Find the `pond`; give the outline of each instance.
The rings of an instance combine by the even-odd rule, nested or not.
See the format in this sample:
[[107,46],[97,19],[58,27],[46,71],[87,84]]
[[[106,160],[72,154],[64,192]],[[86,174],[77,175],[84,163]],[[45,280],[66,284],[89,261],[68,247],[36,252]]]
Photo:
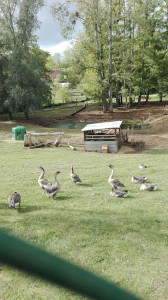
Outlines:
[[[84,128],[87,124],[91,124],[91,122],[83,122],[77,121],[79,122],[69,121],[61,121],[63,122],[59,122],[48,125],[45,127],[52,128],[69,129],[80,129]],[[147,128],[147,125],[143,125],[138,123],[128,122],[123,122],[121,126],[121,129],[130,130],[143,130]]]
[[129,122],[123,122],[121,125],[121,129],[130,130],[143,130],[148,128],[148,125],[144,124]]
[[68,129],[80,129],[84,128],[87,124],[90,124],[86,122],[81,122],[77,121],[79,122],[69,121],[61,121],[63,122],[59,122],[48,125],[45,127],[53,128]]

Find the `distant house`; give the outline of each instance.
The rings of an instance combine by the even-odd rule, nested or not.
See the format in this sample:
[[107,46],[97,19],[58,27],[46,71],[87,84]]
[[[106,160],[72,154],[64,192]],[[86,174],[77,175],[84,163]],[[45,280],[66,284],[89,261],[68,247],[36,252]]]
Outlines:
[[65,87],[68,88],[69,87],[69,83],[67,82],[63,83],[60,83],[60,85],[63,89]]
[[53,82],[61,72],[59,69],[54,69],[56,70],[53,70],[49,72],[47,72],[48,75]]

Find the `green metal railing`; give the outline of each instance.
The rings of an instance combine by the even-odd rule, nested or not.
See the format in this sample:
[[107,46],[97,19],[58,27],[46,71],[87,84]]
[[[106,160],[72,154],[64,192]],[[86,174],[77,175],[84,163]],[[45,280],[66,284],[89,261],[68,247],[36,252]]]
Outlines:
[[20,269],[29,273],[40,277],[53,283],[57,284],[88,297],[95,299],[109,300],[138,300],[138,298],[132,295],[126,291],[118,287],[114,284],[103,279],[83,269],[76,265],[70,263],[39,248],[33,246],[20,240],[1,231],[0,232],[0,261],[7,264]]

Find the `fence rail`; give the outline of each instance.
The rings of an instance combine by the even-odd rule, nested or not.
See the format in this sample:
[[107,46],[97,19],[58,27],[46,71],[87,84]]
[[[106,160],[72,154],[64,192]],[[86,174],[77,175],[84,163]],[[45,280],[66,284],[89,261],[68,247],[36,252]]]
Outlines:
[[139,299],[126,291],[118,287],[114,284],[103,279],[97,276],[92,273],[87,271],[76,265],[70,263],[41,249],[24,242],[25,241],[20,240],[1,231],[0,232],[0,261],[20,269],[29,273],[40,277],[51,282],[62,286],[76,292],[91,298],[101,300],[137,300]]

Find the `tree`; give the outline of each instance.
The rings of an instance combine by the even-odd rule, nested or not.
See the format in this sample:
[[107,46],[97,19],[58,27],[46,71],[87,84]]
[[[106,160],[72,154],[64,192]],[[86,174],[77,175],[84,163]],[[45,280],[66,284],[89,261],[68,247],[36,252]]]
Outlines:
[[5,48],[8,54],[8,65],[9,75],[5,83],[8,94],[7,98],[3,104],[10,113],[22,110],[27,118],[29,117],[29,111],[41,107],[41,105],[44,101],[44,99],[50,97],[50,89],[45,76],[46,70],[45,65],[48,54],[40,52],[40,50],[35,50],[36,44],[36,38],[34,35],[34,30],[38,27],[37,14],[38,10],[42,4],[42,0],[32,0],[28,1],[24,0],[20,1],[16,0],[11,0],[6,3],[6,1],[1,1],[0,10],[1,14],[0,23],[3,27],[4,31]]
[[[106,106],[106,100],[108,96],[108,85],[105,73],[104,56],[104,41],[104,37],[107,39],[103,34],[103,26],[107,26],[104,21],[106,17],[104,12],[105,12],[102,1],[98,0],[93,0],[91,3],[89,0],[81,1],[75,0],[77,1],[72,1],[76,6],[76,10],[72,12],[68,8],[68,2],[63,4],[57,2],[53,7],[53,13],[63,25],[62,26],[64,33],[68,34],[69,30],[72,30],[73,25],[75,24],[77,19],[80,19],[82,22],[84,27],[85,35],[93,47],[93,41],[94,43],[93,51],[94,53],[94,62],[96,62],[97,77],[99,84],[99,89],[98,98],[100,99],[104,106]],[[69,16],[68,24],[65,17]]]
[[[168,7],[167,0],[95,0],[91,2],[87,0],[82,1],[78,0],[66,1],[55,6],[55,13],[63,25],[64,34],[69,32],[77,20],[80,19],[83,25],[83,32],[77,37],[76,42],[69,56],[69,60],[66,69],[69,78],[72,79],[71,73],[78,83],[94,97],[100,100],[104,107],[108,104],[109,111],[113,108],[112,98],[116,97],[116,106],[120,105],[121,96],[129,97],[129,103],[132,104],[133,97],[137,94],[140,102],[142,93],[146,95],[146,102],[148,102],[150,92],[158,92],[161,98],[163,92],[167,91],[167,65],[168,31]],[[71,13],[68,7],[68,3],[75,3],[75,10]]]
[[68,100],[71,96],[71,94],[68,88],[64,87],[59,87],[56,93],[56,99],[61,99],[64,103],[68,101]]

